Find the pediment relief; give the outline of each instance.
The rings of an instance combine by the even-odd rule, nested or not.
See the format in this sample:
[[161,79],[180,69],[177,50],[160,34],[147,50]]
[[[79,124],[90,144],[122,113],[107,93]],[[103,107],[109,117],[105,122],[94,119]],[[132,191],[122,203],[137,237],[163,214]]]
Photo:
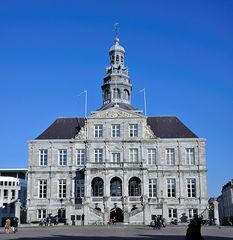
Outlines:
[[154,133],[151,129],[149,125],[148,126],[146,122],[145,121],[143,128],[143,137],[146,139],[152,139],[157,138],[154,134]]
[[143,117],[136,113],[131,113],[123,110],[117,109],[114,108],[114,109],[102,111],[97,112],[90,116],[90,118],[108,118],[106,119],[111,118],[136,118],[134,117],[138,118]]
[[76,134],[75,139],[81,140],[85,140],[87,137],[87,135],[86,126],[85,126],[81,128],[80,131]]

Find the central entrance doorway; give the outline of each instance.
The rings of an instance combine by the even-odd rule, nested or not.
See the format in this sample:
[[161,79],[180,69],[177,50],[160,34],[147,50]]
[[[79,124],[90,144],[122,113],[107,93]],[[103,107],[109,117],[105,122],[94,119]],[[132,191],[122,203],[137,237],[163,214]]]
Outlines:
[[112,208],[110,211],[110,219],[114,219],[115,217],[116,222],[123,222],[124,220],[124,215],[122,209],[115,207],[117,208]]

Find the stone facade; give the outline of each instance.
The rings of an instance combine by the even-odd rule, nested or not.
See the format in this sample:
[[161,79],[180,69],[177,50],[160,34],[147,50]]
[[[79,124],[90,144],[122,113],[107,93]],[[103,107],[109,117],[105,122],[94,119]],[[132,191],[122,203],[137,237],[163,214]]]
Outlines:
[[222,195],[220,195],[217,199],[218,203],[219,203],[218,207],[219,213],[219,217],[222,225],[233,225],[233,179],[230,181],[222,187]]
[[26,194],[26,185],[21,181],[17,178],[4,176],[0,176],[0,226],[2,226],[2,220],[7,217],[17,217],[20,223],[20,209],[21,205],[25,202],[26,197],[25,192]]
[[43,133],[37,139],[29,141],[28,148],[29,154],[28,185],[28,221],[35,221],[50,214],[57,215],[61,218],[66,218],[68,224],[107,224],[109,219],[116,218],[117,222],[122,222],[126,224],[149,224],[155,215],[160,215],[168,222],[175,218],[181,222],[185,222],[195,214],[204,212],[208,204],[206,184],[206,168],[205,139],[199,138],[194,134],[175,117],[148,117],[144,115],[130,104],[131,91],[132,87],[129,80],[128,71],[124,64],[124,59],[119,64],[116,60],[124,56],[124,48],[119,45],[119,39],[116,37],[115,44],[110,50],[110,56],[111,66],[106,69],[106,75],[102,86],[103,98],[103,106],[84,119],[73,118],[69,119],[58,119]]

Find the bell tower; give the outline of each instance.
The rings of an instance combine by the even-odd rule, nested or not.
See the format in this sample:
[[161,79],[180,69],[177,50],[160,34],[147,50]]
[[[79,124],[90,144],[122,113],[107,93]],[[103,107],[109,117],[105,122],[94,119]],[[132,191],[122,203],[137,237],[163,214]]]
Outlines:
[[120,103],[131,104],[131,96],[132,86],[130,82],[130,78],[128,74],[128,69],[125,65],[125,51],[123,47],[119,44],[119,39],[118,34],[119,30],[119,26],[115,24],[115,34],[114,45],[110,48],[109,52],[110,62],[110,66],[106,68],[106,74],[103,80],[102,90],[103,100],[103,105],[111,103]]

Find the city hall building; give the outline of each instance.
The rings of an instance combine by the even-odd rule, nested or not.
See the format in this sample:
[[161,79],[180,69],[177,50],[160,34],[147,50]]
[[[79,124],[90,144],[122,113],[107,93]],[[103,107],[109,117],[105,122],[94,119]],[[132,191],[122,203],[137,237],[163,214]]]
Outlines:
[[128,224],[149,224],[155,215],[160,215],[168,222],[175,218],[180,222],[185,222],[195,214],[203,214],[208,206],[206,183],[206,164],[205,139],[198,137],[175,116],[166,117],[146,116],[131,104],[132,85],[125,62],[125,50],[119,43],[119,38],[116,36],[114,44],[109,50],[110,66],[106,68],[106,73],[103,80],[102,91],[103,103],[101,107],[86,117],[58,118],[39,136],[28,143],[29,160],[28,167],[28,187],[27,212],[28,222],[37,221],[50,215],[58,215],[58,219],[66,219],[67,224],[81,225],[96,224],[106,224],[111,219],[115,217],[116,221]]

